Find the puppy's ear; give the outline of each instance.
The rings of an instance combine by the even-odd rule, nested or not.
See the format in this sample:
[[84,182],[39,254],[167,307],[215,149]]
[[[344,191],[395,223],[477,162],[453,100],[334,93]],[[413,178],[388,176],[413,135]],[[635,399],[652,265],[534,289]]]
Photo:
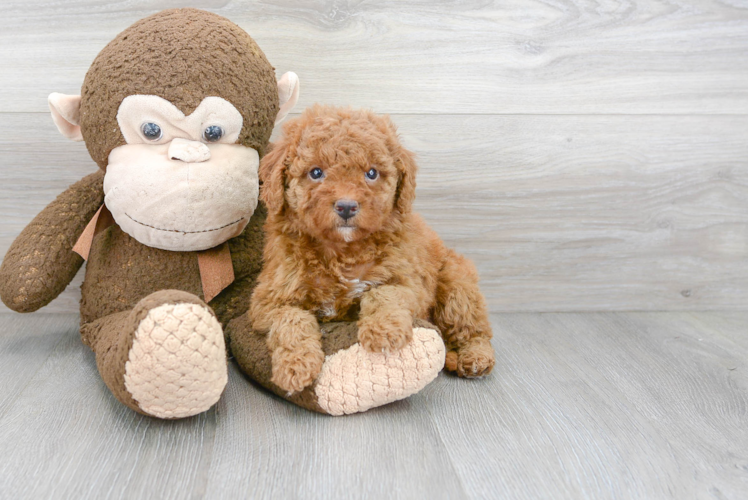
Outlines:
[[261,189],[260,198],[265,204],[270,213],[279,213],[283,207],[284,203],[285,179],[286,161],[288,153],[286,142],[282,140],[272,145],[270,152],[266,154],[260,162],[259,171],[259,177],[262,184]]
[[411,152],[401,147],[397,156],[396,165],[400,175],[396,195],[395,207],[402,215],[411,212],[413,202],[415,198],[417,166],[415,162],[415,155]]

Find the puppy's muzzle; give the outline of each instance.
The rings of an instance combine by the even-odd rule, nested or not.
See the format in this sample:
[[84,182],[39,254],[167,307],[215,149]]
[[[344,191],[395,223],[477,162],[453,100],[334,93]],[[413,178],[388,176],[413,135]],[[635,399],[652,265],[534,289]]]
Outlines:
[[343,199],[335,202],[334,207],[335,212],[342,218],[346,221],[358,214],[359,208],[359,203],[352,200]]

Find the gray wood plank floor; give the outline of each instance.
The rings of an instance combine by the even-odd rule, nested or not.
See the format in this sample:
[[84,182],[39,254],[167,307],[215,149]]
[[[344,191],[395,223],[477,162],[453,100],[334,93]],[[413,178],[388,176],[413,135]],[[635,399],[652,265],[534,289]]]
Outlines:
[[109,393],[97,374],[93,356],[78,338],[76,314],[0,316],[0,498],[446,498],[590,498],[744,499],[748,490],[748,312],[670,313],[527,313],[493,315],[498,369],[486,380],[466,381],[442,374],[422,392],[410,399],[354,416],[335,418],[314,414],[288,404],[248,383],[232,364],[228,389],[215,409],[194,418],[171,422],[142,417],[121,406]]

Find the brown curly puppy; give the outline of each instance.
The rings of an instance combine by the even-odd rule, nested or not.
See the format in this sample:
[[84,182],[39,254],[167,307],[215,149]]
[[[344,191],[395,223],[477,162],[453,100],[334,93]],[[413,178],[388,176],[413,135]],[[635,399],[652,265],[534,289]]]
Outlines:
[[318,321],[358,320],[358,338],[363,347],[372,352],[399,350],[411,340],[414,318],[429,319],[440,328],[448,350],[446,368],[466,378],[487,375],[495,364],[490,339],[492,335],[483,296],[479,291],[477,273],[471,262],[447,247],[411,208],[416,192],[414,155],[401,146],[393,122],[370,111],[316,105],[284,126],[284,135],[260,164],[261,196],[268,209],[264,255],[265,262],[252,297],[249,314],[255,329],[268,332],[267,342],[272,354],[273,382],[288,392],[299,391],[314,382],[324,360]]

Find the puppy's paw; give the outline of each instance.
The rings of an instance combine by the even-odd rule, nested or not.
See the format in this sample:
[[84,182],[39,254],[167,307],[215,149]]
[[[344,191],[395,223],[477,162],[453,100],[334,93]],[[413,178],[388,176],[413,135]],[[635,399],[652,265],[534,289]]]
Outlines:
[[321,347],[291,350],[283,348],[276,349],[272,355],[272,376],[271,381],[289,394],[301,391],[312,384],[322,369],[325,357]]
[[411,313],[403,309],[386,311],[361,318],[358,323],[358,338],[360,343],[367,351],[377,353],[386,353],[398,351],[411,341],[413,334],[412,317]]
[[460,348],[455,351],[449,351],[446,356],[445,367],[448,371],[454,371],[459,377],[472,378],[478,378],[488,375],[492,370],[495,364],[495,358],[493,349],[488,339],[478,338],[474,338]]

